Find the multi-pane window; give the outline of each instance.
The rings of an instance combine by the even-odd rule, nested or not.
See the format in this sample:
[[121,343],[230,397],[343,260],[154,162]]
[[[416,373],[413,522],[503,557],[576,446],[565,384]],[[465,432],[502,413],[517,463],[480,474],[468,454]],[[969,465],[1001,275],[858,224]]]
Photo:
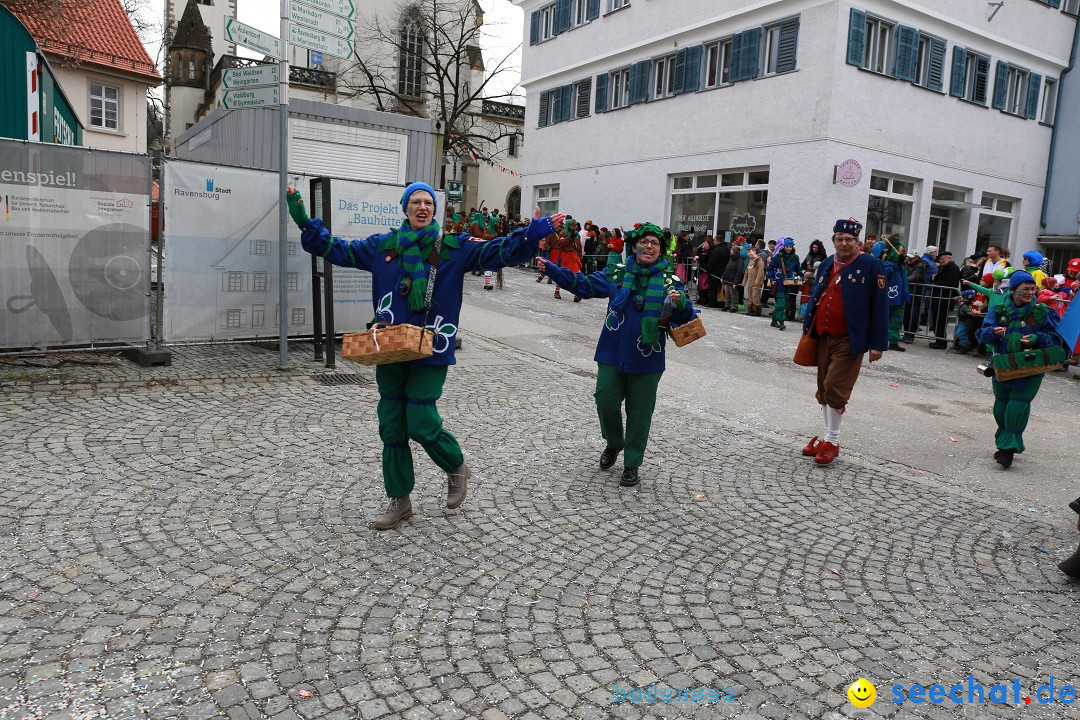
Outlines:
[[518,157],[519,135],[516,133],[509,135],[508,142],[508,157]]
[[874,72],[883,73],[888,73],[894,35],[894,25],[887,21],[872,17],[866,17],[866,32],[863,63],[863,68]]
[[573,26],[578,26],[584,24],[587,19],[587,12],[588,0],[574,0],[572,22]]
[[989,82],[990,57],[960,47],[954,47],[951,94],[979,104],[986,105]]
[[983,192],[981,204],[984,209],[980,212],[975,247],[976,252],[984,252],[989,245],[995,245],[1002,248],[1009,247],[1011,236],[1011,230],[1012,220],[1017,201],[1011,198],[999,197]]
[[290,324],[294,326],[300,326],[305,324],[306,320],[306,308],[302,307],[294,307],[290,309],[291,313],[291,320]]
[[1044,84],[1041,113],[1040,118],[1041,122],[1050,125],[1054,124],[1056,110],[1057,96],[1057,80],[1046,78]]
[[417,21],[410,19],[402,23],[399,39],[399,67],[398,90],[399,94],[410,97],[420,97],[423,85],[422,46],[423,40],[422,29]]
[[269,242],[264,239],[255,239],[252,244],[252,254],[257,255],[269,255]]
[[617,10],[623,7],[629,6],[630,3],[629,0],[610,0],[609,9],[612,11]]
[[916,65],[916,74],[914,84],[929,88],[931,84],[932,62],[934,58],[933,53],[933,48],[934,38],[925,35],[921,35],[919,41]]
[[1080,0],[1064,0],[1062,7],[1063,12],[1075,15],[1080,15]]
[[242,327],[242,314],[240,309],[228,309],[226,312],[226,328],[238,328]]
[[706,80],[705,87],[714,87],[720,85],[728,84],[730,80],[732,53],[732,39],[726,39],[706,45]]
[[196,76],[196,64],[194,59],[190,59],[188,65],[188,79],[194,80]]
[[550,216],[558,213],[559,207],[559,200],[560,184],[541,186],[536,186],[536,204],[540,209],[542,216]]
[[91,82],[90,87],[90,123],[92,127],[114,130],[118,130],[119,90],[115,87]]
[[675,77],[676,56],[674,53],[664,57],[654,60],[655,74],[655,80],[653,97],[658,99],[672,95],[674,87]]
[[776,74],[777,70],[780,39],[780,24],[765,27],[763,32],[764,48],[765,70],[766,75]]
[[555,25],[556,5],[552,4],[540,10],[539,23],[539,41],[543,41],[552,38],[555,34],[554,29]]
[[611,79],[610,83],[612,90],[611,100],[609,104],[609,109],[615,109],[629,105],[630,95],[630,71],[628,67],[611,73]]
[[297,255],[298,249],[298,242],[288,242],[286,247],[287,255],[292,256]]
[[227,292],[241,292],[243,289],[243,273],[238,271],[232,271],[227,273]]
[[287,275],[287,291],[300,291],[300,273],[296,272],[289,272]]
[[253,273],[253,292],[266,292],[268,288],[268,273],[260,271]]
[[254,304],[252,307],[252,320],[251,327],[263,327],[265,323],[265,304]]
[[1013,114],[1023,114],[1026,102],[1029,72],[1025,69],[1014,66],[1010,66],[1008,70],[1004,111]]

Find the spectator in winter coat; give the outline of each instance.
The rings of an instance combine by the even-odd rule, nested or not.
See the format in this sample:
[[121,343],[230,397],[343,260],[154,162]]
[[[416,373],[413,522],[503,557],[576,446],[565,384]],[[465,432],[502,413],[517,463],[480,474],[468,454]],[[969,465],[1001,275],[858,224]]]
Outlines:
[[734,244],[730,247],[728,262],[722,274],[722,279],[727,312],[738,312],[739,306],[739,294],[738,287],[744,276],[745,263],[744,244]]
[[932,291],[934,328],[935,340],[928,346],[933,349],[947,349],[948,345],[946,333],[946,325],[951,307],[958,293],[960,282],[960,270],[953,260],[952,251],[945,250],[940,252],[937,259],[939,268],[934,278]]
[[758,316],[762,314],[761,296],[765,275],[765,263],[758,253],[756,248],[749,248],[747,252],[747,261],[742,283],[745,288],[747,303],[747,315]]
[[906,268],[910,297],[910,302],[906,305],[904,315],[904,334],[901,342],[909,344],[914,343],[914,335],[920,327],[924,310],[923,299],[925,292],[924,284],[928,283],[926,276],[926,265],[916,253],[909,253],[906,257]]

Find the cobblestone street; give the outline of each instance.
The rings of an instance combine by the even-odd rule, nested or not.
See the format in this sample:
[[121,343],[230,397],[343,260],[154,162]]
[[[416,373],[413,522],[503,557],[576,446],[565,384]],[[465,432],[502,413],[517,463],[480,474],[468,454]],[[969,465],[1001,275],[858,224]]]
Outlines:
[[[276,350],[244,345],[176,348],[172,368],[141,369],[123,360],[85,354],[3,367],[0,419],[4,439],[0,489],[0,718],[540,718],[791,717],[1077,717],[1075,705],[1024,703],[1041,683],[1080,685],[1080,589],[1055,567],[1076,548],[1075,518],[1054,500],[1029,511],[965,491],[962,482],[864,449],[823,468],[797,454],[805,438],[690,404],[680,389],[659,401],[640,487],[619,488],[618,469],[600,471],[590,347],[602,308],[598,301],[565,309],[589,318],[566,328],[581,335],[586,361],[552,359],[518,346],[479,322],[464,323],[464,347],[438,407],[474,470],[468,498],[460,510],[445,509],[446,479],[416,446],[415,517],[390,532],[375,532],[368,522],[384,506],[373,369],[342,362],[335,373],[352,384],[324,385],[308,344],[291,345],[292,371],[278,373]],[[986,687],[1020,678],[1020,701],[969,706],[893,703],[892,685],[966,683],[969,674]],[[613,701],[613,690],[655,685],[720,691],[729,701]],[[859,676],[877,684],[878,700],[868,711],[855,711],[844,693]],[[539,289],[524,273],[510,273],[508,298],[538,297]],[[474,283],[466,298],[481,314],[501,311]],[[1074,418],[1078,385],[1064,381],[1043,391],[1060,392]],[[1077,495],[1072,468],[1052,479],[1061,497]],[[862,396],[858,409],[864,428],[876,405]],[[800,409],[817,412],[805,377]],[[713,311],[710,339],[724,338]],[[1019,462],[1011,484],[1026,482]]]

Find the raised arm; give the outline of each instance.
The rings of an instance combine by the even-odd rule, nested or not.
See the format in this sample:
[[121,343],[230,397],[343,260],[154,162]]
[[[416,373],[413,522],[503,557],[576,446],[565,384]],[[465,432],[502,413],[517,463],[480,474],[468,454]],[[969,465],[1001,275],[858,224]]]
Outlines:
[[289,186],[286,196],[290,214],[301,230],[301,244],[305,251],[323,258],[336,265],[371,271],[376,249],[384,235],[375,235],[363,240],[345,240],[331,235],[320,218],[311,219],[307,215],[301,195],[296,188]]
[[606,270],[596,271],[589,275],[580,272],[574,273],[567,269],[547,261],[542,258],[537,258],[537,268],[549,277],[560,287],[572,292],[573,294],[586,299],[611,297],[616,289]]
[[476,269],[487,270],[495,270],[512,265],[521,264],[529,261],[538,254],[539,241],[561,229],[565,215],[561,213],[548,217],[541,218],[538,206],[534,213],[534,219],[527,227],[512,232],[509,236],[496,238],[481,242],[462,243],[462,250],[466,255],[463,270],[468,271]]

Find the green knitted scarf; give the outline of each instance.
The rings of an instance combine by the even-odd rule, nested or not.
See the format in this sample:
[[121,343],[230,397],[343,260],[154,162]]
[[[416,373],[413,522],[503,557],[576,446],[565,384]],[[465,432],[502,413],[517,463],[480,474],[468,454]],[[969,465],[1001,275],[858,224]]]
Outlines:
[[999,311],[999,324],[1006,327],[1005,342],[1005,348],[1007,352],[1018,352],[1022,350],[1021,339],[1023,335],[1030,334],[1027,324],[1027,320],[1030,316],[1036,326],[1041,325],[1049,311],[1047,306],[1033,301],[1022,306],[1016,306],[1011,297]]
[[428,281],[428,274],[424,267],[424,262],[430,254],[441,232],[439,224],[434,220],[426,227],[418,231],[413,230],[406,219],[398,230],[390,232],[379,246],[379,251],[384,252],[392,250],[398,253],[401,266],[410,285],[407,300],[410,309],[414,311],[424,310]]
[[639,266],[632,255],[627,258],[619,290],[610,304],[614,311],[622,311],[632,295],[643,299],[643,315],[641,323],[640,334],[642,343],[659,351],[659,321],[666,291],[668,263],[663,257],[651,266]]

